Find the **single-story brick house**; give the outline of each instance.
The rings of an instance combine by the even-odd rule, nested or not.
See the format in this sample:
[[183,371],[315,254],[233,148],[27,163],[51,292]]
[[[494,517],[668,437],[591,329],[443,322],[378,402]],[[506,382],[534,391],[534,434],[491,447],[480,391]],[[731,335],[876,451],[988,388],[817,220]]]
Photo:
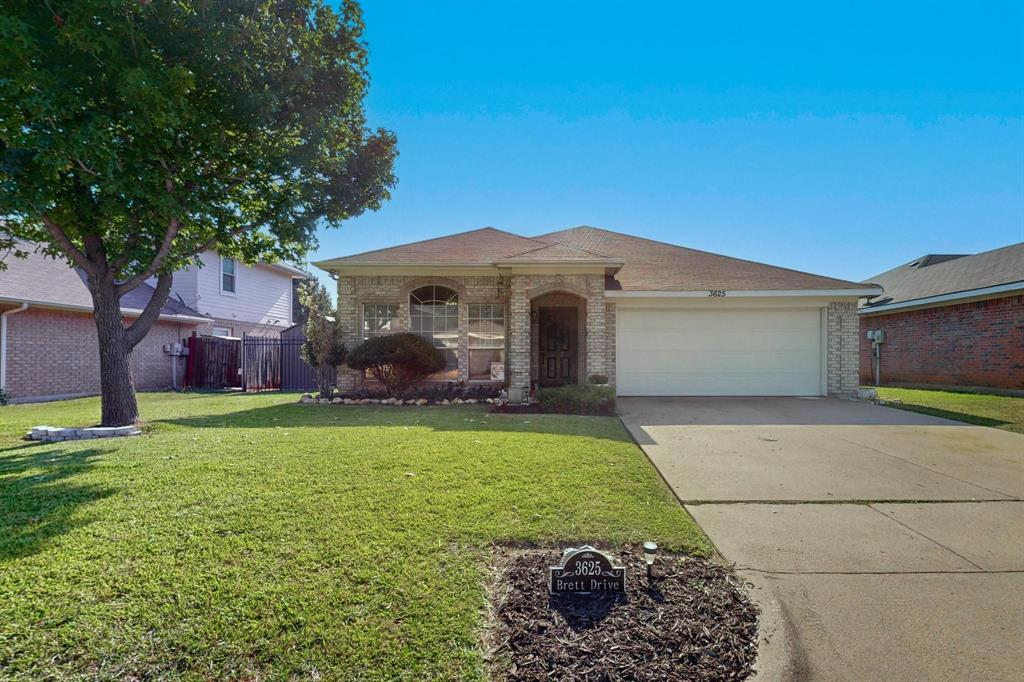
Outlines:
[[[535,386],[586,382],[589,375],[606,375],[620,395],[849,395],[857,390],[858,336],[856,308],[860,297],[881,294],[878,287],[727,257],[592,227],[578,227],[531,238],[489,228],[314,263],[338,279],[338,313],[349,348],[371,336],[407,330],[423,335],[448,356],[448,368],[435,379],[507,383],[513,400]],[[349,391],[364,382],[363,374],[341,367],[338,386]]]
[[[14,402],[58,399],[98,394],[100,380],[97,336],[92,313],[92,302],[81,273],[64,262],[45,257],[30,244],[22,243],[18,247],[30,253],[28,259],[6,258],[7,269],[0,271],[0,386]],[[133,370],[136,387],[141,390],[157,390],[179,385],[184,367],[184,358],[175,359],[163,349],[166,344],[181,342],[201,325],[208,324],[208,318],[172,299],[167,302],[147,335],[133,350]],[[154,289],[145,284],[123,296],[121,303],[126,322],[139,315],[150,299]],[[178,376],[171,375],[176,364]]]
[[[874,383],[876,368],[882,385],[928,386],[944,388],[993,389],[999,391],[1024,391],[1024,242],[973,255],[930,254],[916,259],[866,280],[884,287],[884,294],[865,303],[859,309],[861,335],[860,376],[863,383]],[[885,337],[877,348],[877,365],[874,344],[866,336],[868,331],[882,331]]]

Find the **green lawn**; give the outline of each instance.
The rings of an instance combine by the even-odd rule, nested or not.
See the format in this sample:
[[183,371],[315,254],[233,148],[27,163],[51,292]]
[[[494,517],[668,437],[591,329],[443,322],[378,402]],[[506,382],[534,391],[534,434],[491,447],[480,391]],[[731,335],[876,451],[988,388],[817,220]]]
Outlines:
[[944,391],[891,388],[878,388],[878,397],[888,400],[898,399],[902,401],[900,408],[960,421],[999,428],[1024,434],[1024,397],[1002,396]]
[[88,425],[99,415],[97,399],[0,408],[0,678],[373,679],[475,679],[484,673],[475,632],[481,623],[491,543],[637,543],[649,538],[670,549],[706,554],[710,546],[614,418],[488,414],[476,407],[387,408],[295,405],[295,395],[142,394],[141,411],[149,422],[144,437],[43,445],[23,442],[19,436],[33,424]]

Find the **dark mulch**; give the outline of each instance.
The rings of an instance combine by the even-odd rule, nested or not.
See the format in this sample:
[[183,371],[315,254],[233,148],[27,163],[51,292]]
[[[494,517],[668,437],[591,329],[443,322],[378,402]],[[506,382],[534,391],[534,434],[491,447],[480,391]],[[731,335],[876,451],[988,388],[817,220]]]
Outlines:
[[756,655],[758,611],[742,592],[739,581],[722,567],[702,559],[661,555],[656,562],[654,577],[649,583],[640,553],[628,550],[610,552],[626,569],[626,595],[550,596],[547,587],[547,569],[558,562],[561,553],[551,550],[507,551],[499,553],[491,596],[491,616],[487,634],[488,660],[495,680],[743,680],[751,673]]

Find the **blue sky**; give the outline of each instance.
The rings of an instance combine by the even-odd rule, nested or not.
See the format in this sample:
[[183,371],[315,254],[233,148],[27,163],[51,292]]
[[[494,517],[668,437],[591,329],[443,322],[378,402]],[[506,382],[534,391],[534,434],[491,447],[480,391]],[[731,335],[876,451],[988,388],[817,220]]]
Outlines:
[[528,235],[586,224],[821,274],[860,280],[928,252],[977,252],[1024,240],[1024,4],[787,3],[782,7],[713,3],[364,1],[372,82],[366,108],[371,125],[392,129],[399,139],[398,186],[382,209],[321,233],[313,261],[490,225]]

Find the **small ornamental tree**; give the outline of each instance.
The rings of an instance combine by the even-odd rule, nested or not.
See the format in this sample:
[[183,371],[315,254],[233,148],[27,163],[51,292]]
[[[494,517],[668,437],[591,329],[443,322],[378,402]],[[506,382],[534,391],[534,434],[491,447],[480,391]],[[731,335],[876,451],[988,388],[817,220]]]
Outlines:
[[367,371],[384,386],[388,394],[392,396],[401,394],[415,382],[444,369],[446,362],[442,353],[422,337],[409,333],[399,333],[368,339],[354,349],[348,356],[347,365],[353,369]]
[[300,357],[313,368],[319,393],[323,397],[328,397],[331,388],[330,381],[332,369],[343,363],[346,359],[347,351],[342,339],[341,329],[327,291],[319,281],[310,279],[304,282],[298,287],[298,297],[308,316],[305,325],[305,341],[300,349]]
[[[149,331],[171,291],[172,273],[197,261],[207,249],[247,262],[301,259],[314,244],[317,226],[338,227],[342,221],[380,207],[394,184],[395,137],[389,131],[368,129],[362,104],[368,87],[367,58],[360,7],[352,0],[343,0],[337,10],[322,0],[3,0],[0,15],[0,255],[23,240],[40,244],[44,252],[82,270],[91,295],[98,338],[103,425],[124,425],[138,419],[131,366],[131,351]],[[126,326],[119,303],[125,294],[155,278],[155,290],[141,314]]]

